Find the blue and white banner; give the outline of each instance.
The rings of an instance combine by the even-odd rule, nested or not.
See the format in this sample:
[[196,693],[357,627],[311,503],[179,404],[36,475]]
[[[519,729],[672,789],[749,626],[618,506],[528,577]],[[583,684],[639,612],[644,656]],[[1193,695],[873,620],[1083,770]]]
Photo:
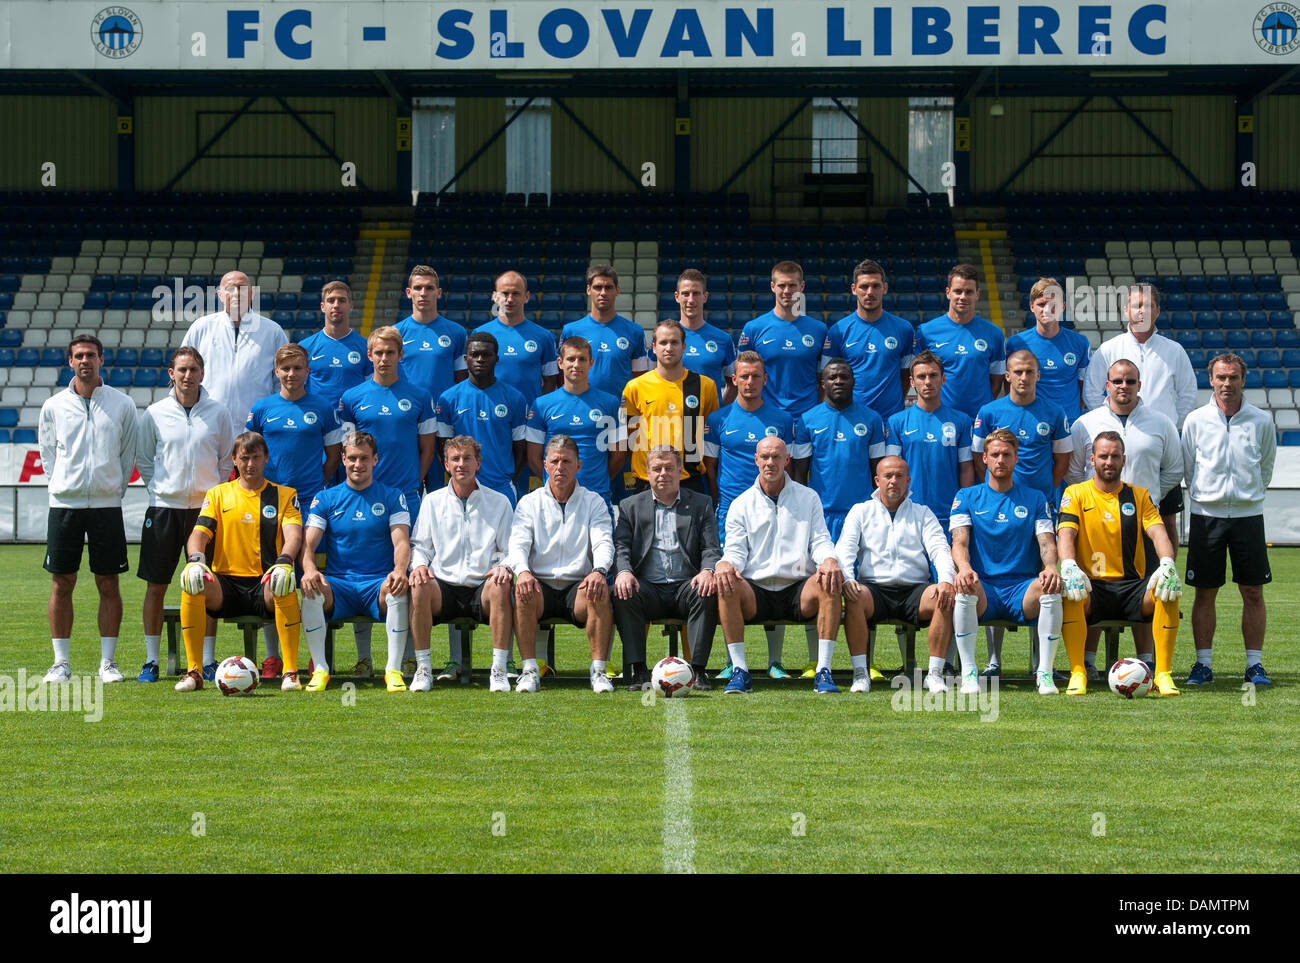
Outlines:
[[183,2],[133,2],[122,6],[76,0],[11,0],[0,7],[0,68],[52,69],[490,69],[499,71],[520,69],[957,66],[986,65],[1167,67],[1224,64],[1287,64],[1300,62],[1300,6],[1261,0],[1185,0],[1105,2],[888,2],[884,0],[783,0],[753,4],[723,0],[568,2],[561,0],[322,2]]

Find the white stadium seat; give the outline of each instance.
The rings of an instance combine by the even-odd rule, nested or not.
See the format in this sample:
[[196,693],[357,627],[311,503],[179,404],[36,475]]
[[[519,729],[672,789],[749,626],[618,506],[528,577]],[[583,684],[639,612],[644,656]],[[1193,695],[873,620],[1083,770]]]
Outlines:
[[25,329],[30,326],[31,314],[30,310],[11,310],[7,312],[6,327],[16,329]]
[[1247,257],[1240,255],[1226,257],[1227,274],[1250,274],[1250,261]]
[[1273,258],[1269,256],[1254,256],[1250,258],[1251,273],[1258,275],[1265,275],[1274,273],[1274,265]]
[[46,347],[48,343],[49,331],[45,326],[29,329],[25,332],[23,346],[27,348],[42,348]]
[[1201,240],[1197,242],[1197,253],[1204,258],[1208,256],[1218,256],[1220,253],[1220,244],[1218,240]]
[[175,240],[172,245],[172,255],[175,256],[193,257],[195,255],[196,245],[193,240]]
[[153,402],[153,389],[144,387],[132,387],[128,389],[128,394],[135,403],[138,408],[146,408]]
[[1106,241],[1104,247],[1104,253],[1107,258],[1128,256],[1130,253],[1126,247],[1125,242],[1121,241]]
[[1300,429],[1300,412],[1294,408],[1281,408],[1274,413],[1276,427],[1280,430]]
[[120,346],[121,340],[121,331],[117,329],[105,328],[100,327],[98,335],[105,348],[111,348],[115,349]]
[[31,315],[31,327],[46,330],[54,326],[54,310],[42,309],[40,310],[34,310]]
[[283,274],[284,263],[282,258],[263,258],[258,272],[259,276],[279,276]]
[[87,330],[93,331],[97,330],[102,326],[104,318],[104,311],[100,309],[89,309],[79,312],[80,326]]
[[103,250],[105,254],[122,256],[126,251],[126,240],[110,239],[104,241]]
[[1266,255],[1268,252],[1268,242],[1262,239],[1248,239],[1244,241],[1244,253],[1249,256],[1260,255]]
[[1228,273],[1226,261],[1223,257],[1212,256],[1202,259],[1203,272],[1207,275],[1220,275]]
[[638,258],[647,257],[657,258],[659,253],[659,245],[657,241],[644,240],[636,242],[636,255]]
[[1285,256],[1279,256],[1274,258],[1274,272],[1280,275],[1292,275],[1300,273],[1300,263],[1295,257]]
[[18,421],[18,427],[29,428],[37,428],[39,424],[40,407],[28,407],[20,409]]
[[112,309],[105,312],[104,321],[104,325],[109,328],[120,328],[124,327],[126,323],[127,313],[125,310]]
[[244,241],[242,247],[242,256],[248,258],[261,258],[264,253],[264,241]]
[[164,258],[168,257],[172,252],[174,243],[170,240],[163,240],[155,239],[150,242],[149,247],[149,254],[153,256]]
[[82,241],[80,249],[80,257],[84,257],[89,256],[97,258],[103,251],[103,241],[99,239],[87,239]]
[[1245,389],[1243,395],[1246,401],[1251,404],[1261,408],[1268,408],[1268,393],[1266,389],[1259,389]]
[[34,309],[37,305],[37,296],[36,292],[26,291],[19,291],[14,294],[13,307],[22,310],[29,310]]
[[22,407],[25,403],[27,389],[20,387],[9,386],[7,385],[0,390],[0,407],[11,408],[17,408]]
[[69,291],[62,294],[60,302],[60,307],[76,311],[82,308],[85,302],[85,293],[78,291]]
[[634,258],[636,255],[636,246],[635,242],[629,241],[615,241],[612,246],[613,258]]
[[149,241],[140,239],[128,240],[125,254],[143,257],[149,253]]
[[81,315],[79,311],[72,309],[64,309],[56,312],[54,321],[55,329],[65,329],[69,330],[78,327],[82,322]]
[[1157,258],[1164,257],[1174,257],[1174,251],[1173,242],[1165,240],[1151,242],[1151,252],[1152,256]]
[[124,256],[122,260],[120,273],[138,275],[143,273],[144,265],[144,258],[140,256]]
[[1293,405],[1293,396],[1290,388],[1275,388],[1273,389],[1267,389],[1269,403],[1268,407],[1276,409],[1288,408]]
[[1292,255],[1292,248],[1290,240],[1280,239],[1269,240],[1267,246],[1269,254],[1275,257],[1288,257]]
[[144,330],[141,328],[126,328],[121,331],[121,347],[129,347],[140,348],[144,346]]
[[115,275],[121,272],[121,266],[122,260],[121,256],[113,254],[104,254],[99,259],[95,273],[102,274]]
[[23,274],[20,279],[19,291],[38,293],[44,289],[45,275],[39,274]]
[[625,315],[625,316],[634,310],[634,304],[633,295],[620,293],[617,297],[615,306],[617,313]]
[[61,293],[43,291],[35,297],[37,297],[36,308],[53,311],[61,307],[62,299]]
[[91,275],[77,273],[69,275],[68,280],[68,291],[89,292],[91,284]]
[[1143,276],[1148,275],[1154,275],[1156,272],[1154,259],[1148,257],[1146,258],[1136,258],[1132,260],[1132,273]]
[[1174,253],[1176,257],[1199,256],[1196,244],[1193,240],[1181,239],[1174,242]]
[[194,274],[212,275],[215,269],[214,264],[214,259],[210,256],[204,256],[200,255],[193,258],[191,264],[191,269]]
[[42,386],[47,388],[57,386],[58,378],[62,370],[61,368],[47,367],[40,367],[35,370],[33,378],[33,386]]

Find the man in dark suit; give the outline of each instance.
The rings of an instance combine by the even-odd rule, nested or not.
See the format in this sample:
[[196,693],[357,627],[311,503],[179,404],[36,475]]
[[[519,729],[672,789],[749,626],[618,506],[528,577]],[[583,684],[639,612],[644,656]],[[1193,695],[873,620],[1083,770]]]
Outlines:
[[710,690],[705,673],[718,618],[713,568],[721,557],[716,521],[709,496],[681,487],[681,456],[675,447],[665,445],[652,448],[646,457],[650,489],[623,500],[619,506],[620,517],[614,533],[616,578],[614,585],[614,616],[623,646],[625,677],[630,678],[630,691],[649,689],[652,679],[646,664],[646,636],[650,620],[667,617],[685,618],[696,690]]

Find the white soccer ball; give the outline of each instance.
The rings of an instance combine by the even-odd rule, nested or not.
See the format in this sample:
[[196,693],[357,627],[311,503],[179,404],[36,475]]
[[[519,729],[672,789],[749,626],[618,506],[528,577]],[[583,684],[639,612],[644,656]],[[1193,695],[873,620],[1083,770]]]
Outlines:
[[247,695],[259,686],[260,674],[255,664],[245,656],[232,656],[221,662],[215,673],[215,681],[223,695]]
[[1112,691],[1121,698],[1130,699],[1144,695],[1150,690],[1153,679],[1152,674],[1146,663],[1139,659],[1125,658],[1117,661],[1110,669],[1108,675],[1108,682]]
[[657,663],[652,672],[652,684],[655,690],[665,697],[686,697],[694,683],[694,672],[690,664],[677,657],[669,656]]

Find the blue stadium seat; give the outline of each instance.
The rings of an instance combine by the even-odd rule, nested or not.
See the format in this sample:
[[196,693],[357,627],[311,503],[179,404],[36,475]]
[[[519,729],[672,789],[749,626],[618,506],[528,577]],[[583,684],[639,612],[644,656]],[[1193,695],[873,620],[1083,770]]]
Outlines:
[[1193,313],[1185,310],[1169,311],[1168,316],[1172,328],[1177,331],[1186,331],[1195,329],[1195,322]]
[[1222,349],[1226,347],[1226,336],[1222,330],[1206,330],[1201,332],[1201,347],[1209,350],[1218,349]]
[[276,310],[271,312],[271,319],[282,328],[291,328],[294,324],[295,319],[293,311],[285,310]]
[[20,278],[16,275],[4,275],[0,277],[0,291],[7,292],[15,292],[19,289],[20,283]]
[[1260,295],[1254,292],[1238,294],[1237,299],[1237,305],[1240,310],[1245,311],[1258,310],[1262,309],[1262,299]]
[[290,292],[282,292],[277,294],[273,303],[275,311],[293,311],[297,309],[299,304],[299,298],[298,294]]
[[[1212,275],[1208,277],[1208,285],[1210,292],[1217,293],[1227,293],[1234,290],[1232,282],[1228,276],[1224,275]],[[1253,286],[1249,290],[1253,290]]]
[[157,368],[136,368],[132,378],[132,387],[156,387],[159,382],[158,372]]
[[95,292],[110,292],[114,289],[116,280],[114,276],[105,274],[93,275],[90,291]]
[[0,428],[0,444],[6,444],[11,443],[11,433],[9,428]]
[[1275,337],[1275,332],[1268,329],[1262,330],[1252,330],[1250,333],[1251,347],[1258,348],[1270,348],[1276,346]]
[[1283,311],[1287,309],[1286,296],[1281,293],[1267,293],[1261,295],[1261,304],[1264,310],[1273,311]]
[[1202,369],[1196,371],[1196,379],[1198,389],[1210,389],[1209,375],[1207,370]]
[[1223,311],[1219,313],[1219,324],[1225,329],[1239,329],[1245,326],[1245,320],[1241,311]]
[[1245,382],[1245,388],[1249,389],[1260,388],[1264,387],[1261,373],[1257,370],[1253,368],[1247,371]]
[[1263,387],[1267,389],[1280,388],[1288,388],[1287,372],[1279,368],[1267,368],[1262,371],[1263,381]]
[[7,428],[12,428],[17,426],[18,420],[18,410],[10,408],[0,409],[0,426]]
[[0,329],[0,347],[11,348],[16,348],[21,347],[23,339],[23,334],[21,330],[15,329]]
[[131,369],[119,367],[114,367],[108,377],[107,382],[111,387],[118,388],[127,388],[131,387],[132,375]]
[[1279,330],[1279,337],[1283,336],[1286,332],[1295,330],[1290,312],[1283,310],[1270,310],[1268,314],[1269,327]]
[[1226,342],[1226,347],[1233,350],[1247,349],[1251,346],[1250,332],[1240,329],[1232,329],[1223,332]]
[[45,367],[61,367],[67,364],[68,356],[64,348],[51,347],[46,349],[41,353],[40,366]]
[[1275,330],[1275,345],[1280,348],[1295,349],[1300,348],[1300,332],[1293,328],[1289,330]]
[[139,364],[139,354],[138,349],[132,348],[118,348],[111,364],[115,367],[133,367]]
[[1255,363],[1255,352],[1252,350],[1247,348],[1245,349],[1241,349],[1236,352],[1244,361],[1248,367],[1254,367]]
[[16,353],[14,349],[8,348],[0,348],[0,367],[12,367],[15,363],[15,357]]
[[1220,311],[1231,311],[1237,309],[1237,296],[1232,293],[1216,293],[1212,295],[1214,309]]
[[1256,290],[1255,278],[1251,275],[1234,275],[1231,279],[1231,290],[1238,293],[1254,293]]
[[1294,389],[1300,389],[1300,368],[1292,368],[1288,374],[1288,386]]
[[135,275],[120,275],[115,279],[114,290],[119,291],[135,292],[140,288],[139,277]]
[[1281,367],[1281,353],[1276,349],[1260,349],[1255,352],[1255,365],[1261,368],[1276,368]]
[[1186,351],[1193,368],[1205,368],[1207,361],[1207,356],[1205,351],[1193,348]]
[[12,309],[14,297],[12,293],[8,292],[0,292],[0,311],[7,311]]
[[1187,351],[1197,348],[1200,344],[1200,335],[1195,331],[1186,331],[1184,330],[1175,332],[1174,340]]
[[[58,387],[67,387],[71,382],[73,378],[73,372],[70,367],[66,366],[60,370],[60,374],[57,380]],[[105,349],[106,361],[111,349]]]
[[549,330],[559,331],[564,326],[564,316],[563,312],[556,310],[548,310],[539,313],[539,319],[538,323]]
[[1195,293],[1189,295],[1189,305],[1191,310],[1198,312],[1209,311],[1214,310],[1214,297],[1207,293]]
[[[36,430],[28,428],[14,428],[12,436],[13,444],[36,444],[38,440]],[[1294,434],[1300,434],[1300,432],[1295,432]]]
[[132,308],[133,296],[130,292],[114,292],[109,296],[108,305],[109,308],[115,310],[128,310]]
[[155,300],[150,292],[142,291],[138,291],[133,295],[131,305],[132,309],[139,310],[152,310]]
[[1279,443],[1284,446],[1300,446],[1300,430],[1287,430],[1280,433]]
[[1256,283],[1256,288],[1261,294],[1278,292],[1282,291],[1280,278],[1276,275],[1262,275],[1254,279]]
[[1268,327],[1267,313],[1261,310],[1252,310],[1244,312],[1243,318],[1244,326],[1249,329],[1263,329]]
[[156,348],[145,348],[140,351],[140,365],[144,366],[157,368],[162,366],[165,362],[164,353],[162,349]]
[[1220,328],[1219,316],[1217,312],[1205,310],[1196,312],[1195,317],[1196,327],[1202,331],[1209,330],[1215,330]]

